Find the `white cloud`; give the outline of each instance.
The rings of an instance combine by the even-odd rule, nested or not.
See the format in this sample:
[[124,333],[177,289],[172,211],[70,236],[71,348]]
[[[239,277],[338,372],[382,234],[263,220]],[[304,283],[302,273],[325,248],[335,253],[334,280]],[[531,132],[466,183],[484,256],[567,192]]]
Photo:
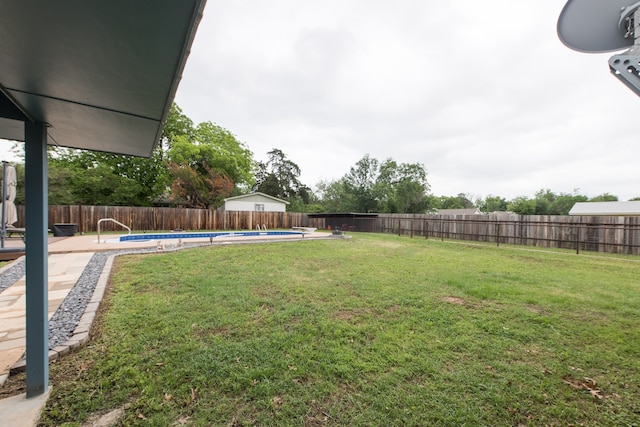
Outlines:
[[557,192],[570,192],[577,188],[591,197],[606,191],[626,199],[640,195],[635,185],[640,175],[634,161],[639,154],[633,131],[640,99],[608,73],[608,54],[590,55],[570,51],[556,36],[556,23],[565,0],[526,3],[503,0],[442,2],[365,0],[300,2],[293,0],[219,0],[208,3],[175,101],[194,122],[213,121],[235,133],[261,160],[272,147],[281,149],[302,168],[302,181],[312,186],[322,179],[338,179],[366,153],[381,160],[391,157],[400,162],[420,162],[426,166],[434,194],[453,195],[462,192],[483,196],[490,194],[511,198],[521,195],[531,196],[542,187]]

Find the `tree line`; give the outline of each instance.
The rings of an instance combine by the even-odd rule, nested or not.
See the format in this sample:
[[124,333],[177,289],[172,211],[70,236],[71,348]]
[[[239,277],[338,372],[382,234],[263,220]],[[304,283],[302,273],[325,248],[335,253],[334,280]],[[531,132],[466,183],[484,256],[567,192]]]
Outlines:
[[[274,148],[267,153],[267,162],[254,161],[252,150],[229,131],[211,122],[194,124],[175,103],[171,109],[159,143],[149,158],[143,158],[49,146],[49,205],[78,205],[143,206],[164,205],[197,208],[216,208],[221,206],[225,198],[257,191],[288,201],[288,210],[302,212],[369,212],[392,213],[428,213],[443,209],[477,208],[483,212],[508,211],[520,214],[565,215],[576,202],[595,201],[618,201],[617,197],[606,193],[591,199],[576,192],[557,194],[548,189],[541,189],[531,198],[522,196],[509,200],[493,194],[479,200],[464,192],[454,196],[437,196],[432,194],[425,166],[421,163],[399,163],[390,157],[381,161],[366,154],[339,179],[318,182],[313,189],[300,181],[301,168],[280,149]],[[19,162],[15,164],[18,176],[16,204],[24,203],[24,164]],[[16,149],[16,153],[23,158],[23,153]]]
[[[618,197],[607,193],[602,194],[592,198],[579,194],[578,189],[571,193],[555,193],[549,189],[541,189],[536,192],[532,198],[521,196],[508,200],[499,196],[489,195],[482,199],[473,200],[472,196],[462,193],[452,197],[440,197],[436,203],[439,209],[449,209],[478,208],[481,212],[486,213],[505,211],[523,215],[567,215],[575,203],[580,202],[595,202],[618,201]],[[640,200],[640,198],[634,198],[633,200]]]

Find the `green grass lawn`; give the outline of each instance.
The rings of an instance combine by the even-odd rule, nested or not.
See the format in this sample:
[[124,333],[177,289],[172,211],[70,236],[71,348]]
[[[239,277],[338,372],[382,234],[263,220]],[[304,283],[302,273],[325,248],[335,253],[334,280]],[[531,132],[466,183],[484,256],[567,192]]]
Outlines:
[[598,257],[519,248],[476,245],[384,235],[356,234],[352,239],[206,247],[168,254],[119,257],[103,314],[88,346],[51,365],[53,390],[43,416],[43,425],[79,425],[92,413],[124,407],[121,425],[276,426],[640,426],[640,257]]

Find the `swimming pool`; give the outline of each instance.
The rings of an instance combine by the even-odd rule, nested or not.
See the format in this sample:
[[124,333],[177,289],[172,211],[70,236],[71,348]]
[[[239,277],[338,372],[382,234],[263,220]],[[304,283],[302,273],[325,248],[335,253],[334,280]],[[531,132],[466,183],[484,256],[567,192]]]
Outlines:
[[301,231],[294,230],[290,231],[240,231],[218,232],[183,232],[161,233],[154,233],[132,234],[122,236],[112,239],[107,240],[111,242],[135,242],[168,239],[184,239],[207,238],[211,239],[219,237],[243,237],[266,236],[283,236],[298,235],[302,237],[311,232],[307,231]]

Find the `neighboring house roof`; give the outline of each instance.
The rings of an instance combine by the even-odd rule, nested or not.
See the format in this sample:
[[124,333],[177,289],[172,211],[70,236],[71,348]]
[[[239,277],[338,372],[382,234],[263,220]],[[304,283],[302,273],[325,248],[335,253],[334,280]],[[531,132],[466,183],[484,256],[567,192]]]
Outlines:
[[440,215],[476,215],[481,214],[480,210],[477,208],[471,208],[467,209],[438,209],[437,214]]
[[245,199],[251,199],[256,197],[254,196],[258,196],[266,198],[271,200],[272,201],[281,203],[285,204],[289,204],[289,202],[270,195],[264,193],[258,192],[254,192],[256,193],[252,193],[244,195],[237,196],[226,198],[224,200],[225,202],[229,201]]
[[603,216],[633,216],[640,215],[640,201],[626,201],[622,202],[576,202],[569,212],[569,215],[580,215]]
[[493,216],[502,216],[519,215],[512,211],[492,211],[494,212],[489,212],[488,215]]

